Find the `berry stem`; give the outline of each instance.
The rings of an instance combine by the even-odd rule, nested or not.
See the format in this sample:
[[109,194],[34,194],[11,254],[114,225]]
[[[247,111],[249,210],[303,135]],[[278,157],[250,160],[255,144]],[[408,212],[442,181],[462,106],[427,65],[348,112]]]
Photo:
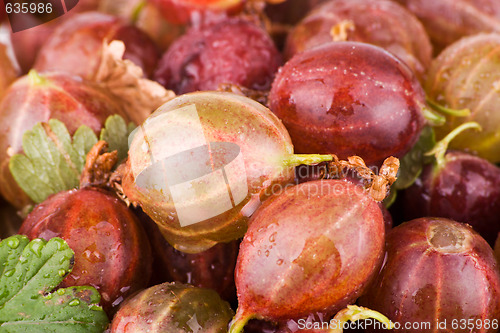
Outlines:
[[313,165],[318,163],[331,161],[334,159],[332,155],[309,154],[308,154],[295,154],[291,155],[284,159],[283,164],[286,167],[295,167],[301,165]]
[[446,122],[446,118],[443,116],[437,113],[433,110],[427,107],[422,107],[424,119],[425,118],[430,126],[442,126]]
[[146,1],[140,1],[133,9],[133,10],[130,17],[131,23],[136,24],[138,20],[141,13],[145,7],[146,5]]
[[380,322],[384,324],[389,329],[394,328],[394,324],[384,315],[376,311],[363,307],[353,305],[349,305],[344,309],[338,312],[332,320],[336,323],[335,328],[329,330],[329,333],[342,333],[344,324],[349,321],[354,322],[358,320],[370,319],[375,319]]
[[425,154],[426,156],[430,156],[434,155],[438,168],[441,168],[445,163],[445,155],[449,145],[452,140],[457,136],[464,131],[468,129],[473,129],[482,130],[481,126],[475,122],[467,122],[457,127],[453,130],[444,138],[435,145],[433,149]]
[[28,74],[29,82],[34,86],[40,86],[44,85],[48,83],[47,79],[38,73],[36,70],[32,69],[31,69]]
[[470,115],[471,113],[470,109],[467,108],[463,109],[453,109],[445,107],[432,100],[428,97],[426,97],[426,101],[429,106],[433,109],[437,111],[446,115],[458,117],[466,117]]
[[328,164],[329,171],[327,177],[332,178],[339,178],[339,175],[344,175],[344,169],[351,169],[357,172],[357,174],[367,182],[367,190],[374,200],[379,201],[383,201],[389,192],[389,188],[396,180],[400,164],[399,159],[393,157],[389,157],[385,159],[377,174],[365,164],[362,158],[358,156],[352,156],[348,157],[347,161],[340,160],[334,155],[333,161]]
[[249,320],[255,318],[255,314],[242,314],[238,311],[235,316],[231,322],[230,325],[228,333],[239,333],[243,332],[243,327],[247,324]]

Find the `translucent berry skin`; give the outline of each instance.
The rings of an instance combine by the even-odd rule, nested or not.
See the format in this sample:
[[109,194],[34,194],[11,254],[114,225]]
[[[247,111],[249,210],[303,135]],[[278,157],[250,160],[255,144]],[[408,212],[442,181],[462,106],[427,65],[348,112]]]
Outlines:
[[352,28],[347,28],[345,40],[369,43],[379,46],[394,54],[402,60],[416,73],[419,78],[423,78],[426,71],[431,62],[432,48],[429,38],[423,26],[414,15],[403,7],[392,1],[386,0],[379,1],[365,0],[331,0],[317,7],[289,33],[285,49],[285,58],[290,58],[297,53],[332,41],[331,31],[333,27],[347,21],[352,23]]
[[[142,135],[135,135],[131,141],[126,169],[122,184],[124,192],[132,203],[139,205],[157,224],[166,240],[178,250],[189,253],[196,253],[204,251],[220,242],[228,242],[242,237],[246,230],[249,217],[255,210],[272,192],[273,186],[279,187],[294,181],[294,167],[285,165],[283,161],[293,153],[293,145],[286,129],[276,116],[261,104],[240,95],[221,92],[197,92],[178,96],[163,105],[148,118],[143,125],[148,128],[148,143]],[[158,145],[159,151],[166,150],[165,145],[173,147],[182,147],[190,134],[196,130],[195,124],[181,114],[175,117],[154,118],[169,112],[195,106],[207,142],[229,142],[239,146],[245,166],[245,174],[237,174],[247,180],[248,193],[244,200],[231,209],[204,221],[186,226],[181,226],[172,196],[168,193],[138,185],[136,181],[138,176],[151,165],[151,152],[143,147]],[[201,199],[212,198],[212,194],[220,191],[227,193],[227,187],[210,186],[204,185],[203,190],[205,194]],[[165,128],[184,128],[183,132],[171,137]],[[196,200],[193,204],[198,205],[201,200]]]
[[344,159],[353,155],[361,156],[368,165],[379,165],[389,156],[401,157],[411,148],[418,138],[424,124],[422,109],[425,104],[424,92],[415,76],[407,66],[390,53],[376,46],[355,42],[332,42],[297,54],[282,67],[273,83],[269,97],[270,109],[281,119],[288,130],[297,153],[333,153]]
[[437,168],[430,165],[425,167],[421,175],[411,187],[406,190],[403,196],[404,200],[401,202],[408,219],[429,216],[444,217],[469,224],[493,246],[497,235],[500,230],[500,169],[486,160],[463,152],[448,152],[445,156],[445,162],[441,167]]
[[[500,318],[500,277],[497,263],[491,248],[484,239],[467,225],[444,218],[429,218],[414,219],[397,227],[387,234],[386,245],[387,255],[382,270],[361,300],[362,304],[382,313],[394,322],[403,323],[415,323],[430,322],[431,328],[418,327],[418,329],[394,329],[395,332],[490,332],[498,331],[491,324],[493,320]],[[446,327],[436,328],[436,322],[443,323],[446,319]],[[461,325],[462,321],[474,323],[473,327]],[[369,332],[378,332],[371,327]],[[487,320],[491,325],[486,328]]]
[[445,124],[436,128],[436,139],[441,139],[453,129],[466,122],[475,121],[481,125],[483,131],[477,132],[464,132],[450,143],[450,148],[471,152],[494,163],[500,162],[500,113],[497,112],[500,101],[499,83],[500,79],[500,34],[496,33],[480,34],[464,38],[451,45],[441,52],[438,57],[434,59],[430,68],[425,86],[429,98],[444,106],[455,109],[461,109],[468,108],[472,113],[467,117],[458,117],[448,116]]
[[188,284],[172,283],[163,283],[144,290],[127,300],[114,317],[111,326],[111,333],[156,333],[160,332],[183,333],[201,332],[208,333],[218,333],[227,332],[227,326],[233,315],[232,311],[228,303],[222,301],[216,292],[210,289],[198,288]]
[[362,187],[340,180],[322,180],[308,182],[285,189],[282,193],[267,200],[256,212],[251,219],[248,230],[241,244],[235,274],[238,297],[238,309],[236,318],[244,318],[254,314],[260,319],[275,320],[284,320],[305,317],[312,313],[320,312],[331,315],[348,304],[355,301],[365,290],[371,278],[377,273],[383,257],[384,239],[384,223],[380,208]]
[[234,84],[257,90],[264,90],[269,89],[275,73],[281,64],[281,57],[267,32],[250,21],[239,18],[225,20],[197,28],[192,28],[184,35],[175,41],[163,56],[153,77],[167,88],[173,90],[178,94],[197,91],[216,90],[220,85],[225,83]]
[[98,86],[74,76],[61,73],[52,73],[44,75],[39,75],[37,80],[30,76],[21,77],[12,84],[6,92],[0,104],[0,191],[4,198],[17,208],[21,209],[31,201],[14,180],[9,169],[9,158],[14,154],[22,152],[22,137],[25,131],[31,130],[37,122],[46,122],[52,118],[62,121],[72,135],[80,125],[87,125],[98,135],[106,119],[113,114],[118,114],[128,120],[119,102]]
[[431,39],[437,50],[441,50],[452,43],[463,37],[483,32],[500,31],[500,3],[496,0],[396,0],[415,14],[425,27]]
[[129,210],[125,203],[110,193],[93,189],[81,189],[57,193],[35,207],[22,224],[19,233],[26,235],[30,238],[42,238],[48,240],[54,237],[60,237],[65,240],[75,253],[75,264],[72,271],[62,282],[61,287],[85,285],[92,285],[101,293],[101,303],[109,315],[117,310],[119,304],[128,296],[146,286],[152,271],[151,251],[149,242],[143,229],[135,215]]
[[113,16],[96,12],[89,12],[76,15],[59,25],[40,50],[35,63],[34,68],[41,72],[61,71],[80,76],[86,79],[92,79],[97,71],[101,60],[101,48],[105,39],[108,43],[114,40],[122,40],[126,47],[124,57],[142,68],[146,76],[151,76],[159,58],[159,53],[156,46],[146,34],[135,27],[124,23],[119,19]]

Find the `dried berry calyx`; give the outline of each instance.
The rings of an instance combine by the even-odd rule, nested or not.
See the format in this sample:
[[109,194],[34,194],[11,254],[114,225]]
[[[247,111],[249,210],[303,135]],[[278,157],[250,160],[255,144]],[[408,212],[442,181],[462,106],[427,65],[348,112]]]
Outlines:
[[80,179],[80,188],[91,186],[100,186],[108,184],[111,173],[117,161],[117,151],[106,152],[108,145],[106,142],[101,140],[95,144],[87,155],[85,166]]
[[[27,195],[36,203],[44,201],[49,195],[78,187],[85,167],[87,155],[98,141],[97,137],[88,126],[80,126],[72,137],[63,123],[56,119],[52,119],[45,123],[39,123],[23,135],[23,149],[25,154],[16,154],[9,160],[9,168],[15,180]],[[102,140],[109,140],[110,149],[117,151],[116,155],[122,157],[127,155],[127,138],[131,129],[120,116],[116,115],[108,118],[100,136]],[[84,183],[89,183],[91,174],[89,170],[84,177]],[[108,143],[103,141],[98,150],[103,152]],[[101,156],[100,161],[105,161]],[[97,172],[96,168],[92,169]]]
[[123,58],[125,47],[124,42],[115,40],[110,42],[103,41],[102,54],[99,65],[92,80],[100,84],[109,90],[116,96],[120,97],[129,117],[137,124],[142,123],[157,107],[176,96],[173,92],[164,88],[159,84],[144,77],[143,70],[132,62]]
[[[326,179],[333,179],[340,178],[346,174],[346,169],[350,169],[356,171],[360,177],[364,179],[366,184],[366,188],[374,200],[381,201],[385,199],[392,184],[396,182],[400,164],[399,159],[392,157],[385,159],[378,174],[368,167],[366,165],[361,157],[357,156],[352,156],[348,157],[347,161],[339,160],[337,156],[332,154],[332,161],[327,164],[327,171],[320,177]],[[297,157],[302,155],[293,155]]]
[[101,297],[95,288],[86,286],[75,287],[53,290],[72,270],[74,261],[74,253],[65,241],[59,238],[53,238],[48,242],[42,239],[35,239],[30,242],[26,236],[16,235],[5,239],[0,242],[0,278],[3,292],[0,298],[0,330],[11,332],[40,332],[55,331],[63,333],[83,332],[102,333],[108,325],[108,319],[102,308],[98,304]]

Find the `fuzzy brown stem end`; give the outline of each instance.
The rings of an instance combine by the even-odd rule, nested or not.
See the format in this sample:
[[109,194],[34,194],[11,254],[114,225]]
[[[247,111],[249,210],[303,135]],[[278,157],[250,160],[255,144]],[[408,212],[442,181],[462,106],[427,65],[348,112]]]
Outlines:
[[340,177],[337,175],[344,175],[346,169],[351,169],[357,172],[367,183],[367,190],[374,200],[379,201],[383,201],[389,192],[390,187],[396,180],[400,164],[399,159],[392,157],[385,159],[378,175],[366,165],[362,158],[358,156],[351,156],[347,158],[347,161],[338,159],[336,155],[332,154],[333,160],[327,164],[328,171],[322,174],[322,178],[331,179]]
[[100,140],[95,144],[87,155],[85,166],[80,179],[80,188],[92,186],[97,187],[107,187],[114,167],[118,159],[117,151],[107,152],[108,142]]

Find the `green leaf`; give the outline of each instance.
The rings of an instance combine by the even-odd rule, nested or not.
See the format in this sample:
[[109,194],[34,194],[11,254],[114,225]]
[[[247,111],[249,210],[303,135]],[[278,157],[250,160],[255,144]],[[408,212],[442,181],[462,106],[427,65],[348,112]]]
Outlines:
[[436,145],[434,130],[428,126],[423,129],[419,139],[412,149],[400,160],[400,169],[398,177],[396,181],[392,186],[392,190],[399,190],[407,188],[412,185],[421,173],[424,163],[428,163],[433,159],[424,155]]
[[58,120],[52,119],[47,123],[37,123],[32,130],[24,132],[22,145],[25,155],[17,154],[10,159],[9,168],[16,182],[35,203],[39,203],[45,200],[49,195],[63,191],[75,188],[79,185],[80,176],[84,168],[86,156],[90,149],[97,141],[97,137],[89,127],[82,126],[76,131],[72,140],[64,124]]
[[[78,187],[81,174],[84,168],[87,154],[97,142],[97,138],[93,131],[87,126],[82,126],[77,129],[72,139],[64,123],[51,118],[48,123],[37,123],[32,130],[24,132],[22,145],[25,154],[16,154],[10,159],[9,168],[15,180],[28,196],[36,203],[40,203],[52,194]],[[125,160],[128,153],[128,136],[136,128],[133,123],[126,124],[125,120],[117,115],[108,117],[100,134],[100,139],[108,142],[110,151],[117,150],[119,161]]]
[[78,162],[82,169],[82,171],[86,161],[86,156],[93,146],[97,143],[97,139],[93,131],[88,126],[82,126],[78,128],[73,137],[73,146],[77,154],[78,158]]
[[127,125],[124,119],[118,115],[115,115],[108,117],[105,123],[105,126],[101,132],[100,136],[100,140],[106,141],[109,145],[109,151],[117,150],[118,154],[118,162],[123,161],[127,157],[128,151],[128,137],[132,131],[136,128],[135,124],[131,123]]
[[30,242],[26,236],[16,235],[0,241],[0,333],[7,332],[11,333],[20,332],[56,332],[60,333],[71,332],[103,332],[106,328],[109,321],[104,311],[98,305],[101,297],[95,288],[86,286],[65,288],[54,291],[54,289],[72,269],[74,257],[74,253],[65,241],[59,238],[53,238],[47,242],[42,239],[36,239]]

